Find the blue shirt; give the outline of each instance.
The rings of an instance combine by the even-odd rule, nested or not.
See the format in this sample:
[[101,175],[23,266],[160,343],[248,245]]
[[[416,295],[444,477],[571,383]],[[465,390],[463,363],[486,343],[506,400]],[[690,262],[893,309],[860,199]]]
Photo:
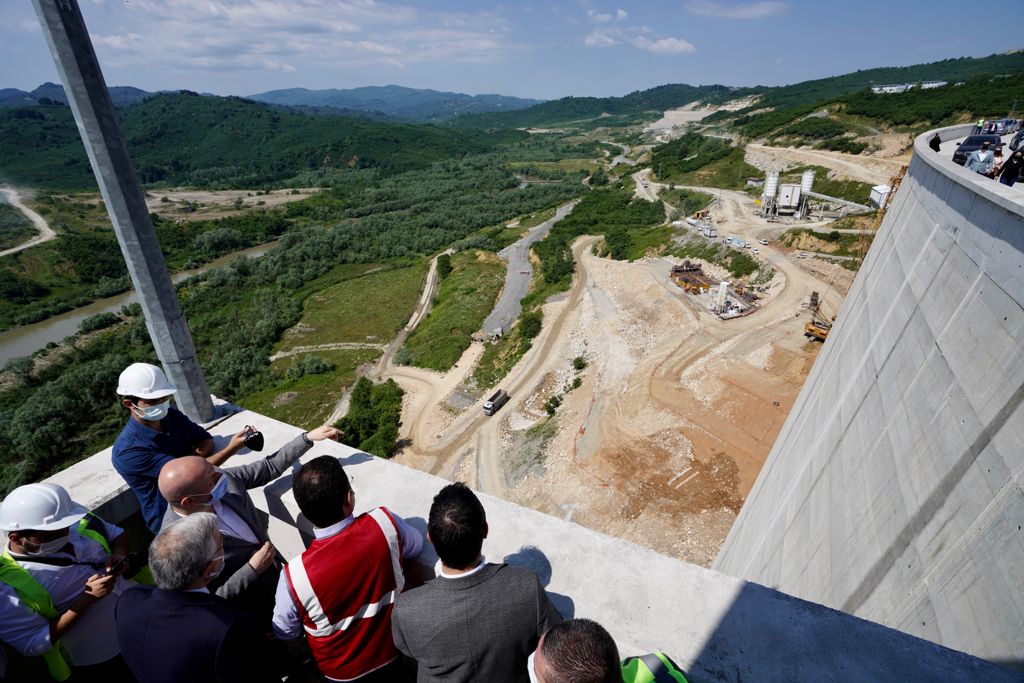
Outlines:
[[143,517],[149,529],[155,533],[159,532],[166,507],[166,502],[159,493],[157,483],[160,470],[166,462],[181,456],[191,454],[200,442],[211,438],[210,434],[179,411],[172,407],[161,423],[162,431],[153,430],[131,417],[113,445],[112,456],[113,466],[134,492],[138,500]]

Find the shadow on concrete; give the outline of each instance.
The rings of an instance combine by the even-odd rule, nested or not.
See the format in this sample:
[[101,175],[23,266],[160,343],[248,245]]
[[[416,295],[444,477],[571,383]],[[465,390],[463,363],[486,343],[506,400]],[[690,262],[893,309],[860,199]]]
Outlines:
[[[528,569],[537,574],[541,584],[545,588],[549,585],[553,572],[551,564],[544,552],[534,546],[522,546],[518,552],[506,556],[502,561],[510,565]],[[573,599],[568,596],[548,591],[549,599],[561,615],[567,619],[573,618],[575,611],[575,605]]]
[[[746,582],[685,673],[691,683],[771,681],[985,681],[989,683],[1021,683],[1020,675],[1006,668],[863,619],[793,597],[753,583]],[[679,605],[680,623],[686,621],[686,605]]]

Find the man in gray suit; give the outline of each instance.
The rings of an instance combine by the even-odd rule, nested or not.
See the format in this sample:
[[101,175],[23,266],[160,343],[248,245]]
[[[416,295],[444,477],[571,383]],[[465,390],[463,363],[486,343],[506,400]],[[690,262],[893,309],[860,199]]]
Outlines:
[[273,610],[275,591],[280,570],[276,550],[268,539],[268,516],[256,508],[247,491],[265,485],[280,476],[289,466],[310,449],[315,441],[337,438],[341,433],[336,428],[325,425],[298,436],[272,455],[251,464],[221,469],[198,456],[186,456],[169,461],[161,469],[158,482],[160,493],[169,502],[162,524],[163,529],[196,512],[211,512],[216,515],[224,546],[224,568],[209,586],[210,590],[239,607],[265,618],[268,624]]
[[551,626],[562,620],[533,571],[504,564],[487,563],[481,554],[482,544],[488,530],[484,509],[472,491],[461,482],[445,486],[435,497],[429,514],[428,537],[440,558],[437,569],[438,576],[420,587],[403,593],[396,602],[392,615],[392,633],[398,649],[418,662],[417,681],[421,683],[437,681],[453,682],[528,683],[527,659],[537,646],[540,636]]

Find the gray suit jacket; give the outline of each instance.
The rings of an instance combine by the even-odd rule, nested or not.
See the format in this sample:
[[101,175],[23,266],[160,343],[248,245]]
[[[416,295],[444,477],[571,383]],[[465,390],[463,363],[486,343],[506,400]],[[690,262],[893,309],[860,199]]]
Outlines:
[[482,570],[468,577],[452,579],[439,577],[401,595],[394,606],[392,614],[392,633],[398,649],[418,662],[417,682],[443,681],[448,682],[528,683],[527,658],[535,649],[542,634],[552,625],[562,620],[534,573],[519,567],[488,563]]
[[[243,520],[256,537],[256,544],[225,534],[223,538],[225,558],[225,565],[220,575],[209,586],[210,590],[236,605],[258,613],[272,612],[279,569],[275,567],[259,575],[247,562],[268,539],[268,515],[256,508],[247,491],[266,484],[278,478],[289,466],[310,449],[312,445],[303,434],[290,441],[278,451],[261,460],[238,467],[219,468],[228,479],[228,488],[221,502],[222,506],[228,507]],[[181,516],[168,507],[163,520],[164,528],[180,520]]]

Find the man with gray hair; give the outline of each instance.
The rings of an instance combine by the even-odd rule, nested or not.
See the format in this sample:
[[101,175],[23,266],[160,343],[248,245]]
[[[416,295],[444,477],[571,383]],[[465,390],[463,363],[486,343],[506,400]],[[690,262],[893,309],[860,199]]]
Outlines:
[[223,542],[215,515],[199,511],[162,530],[150,547],[149,562],[157,587],[136,586],[124,591],[116,606],[115,619],[123,656],[137,678],[148,683],[191,683],[241,681],[280,681],[275,663],[269,658],[266,640],[250,616],[209,592],[207,586],[223,570]]

